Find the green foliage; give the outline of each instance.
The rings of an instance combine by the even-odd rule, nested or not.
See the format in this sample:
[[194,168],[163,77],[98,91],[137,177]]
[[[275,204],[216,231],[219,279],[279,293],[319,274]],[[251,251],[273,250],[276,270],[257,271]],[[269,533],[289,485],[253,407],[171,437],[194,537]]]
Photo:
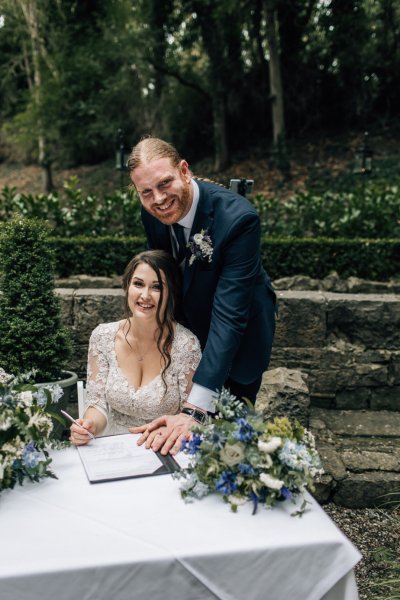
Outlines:
[[264,233],[272,237],[284,236],[289,237],[322,237],[339,238],[343,237],[376,239],[385,238],[400,238],[400,186],[386,183],[372,181],[349,192],[341,191],[327,191],[319,193],[309,192],[299,192],[285,202],[277,198],[267,199],[259,195],[254,197],[253,202],[259,212]]
[[116,237],[108,236],[95,238],[81,236],[72,238],[53,238],[49,239],[56,256],[56,271],[61,278],[76,274],[82,274],[104,276],[110,276],[116,274],[122,274],[127,264],[133,256],[146,249],[146,242],[144,237]]
[[44,224],[36,220],[17,216],[0,227],[0,270],[1,274],[0,317],[0,366],[8,372],[17,375],[36,369],[35,381],[40,382],[60,379],[71,352],[71,344],[67,330],[62,326],[59,301],[54,294],[54,278],[53,274],[54,254],[48,241],[48,231]]
[[374,280],[380,280],[384,281],[391,277],[398,277],[400,273],[400,239],[375,240],[369,239],[329,239],[325,238],[311,239],[286,238],[272,239],[267,236],[262,241],[262,249],[263,263],[272,279],[299,274],[307,275],[313,278],[324,278],[334,271],[344,278],[352,276]]
[[[382,280],[400,276],[400,240],[318,239],[273,238],[266,236],[262,239],[262,253],[263,263],[267,271],[273,279],[299,274],[307,275],[314,278],[324,278],[334,271],[343,277],[356,276],[369,279]],[[81,236],[73,238],[50,238],[49,242],[53,248],[56,255],[56,271],[59,276],[66,277],[78,274],[109,276],[117,274],[121,275],[126,265],[133,256],[146,248],[146,241],[144,237],[114,237],[110,236],[94,238]]]
[[140,215],[140,204],[134,191],[129,189],[125,191],[118,191],[99,197],[93,194],[85,195],[79,187],[78,179],[74,177],[64,183],[63,195],[53,192],[47,195],[20,194],[13,188],[3,188],[0,197],[0,216],[7,220],[15,212],[27,217],[47,220],[52,229],[52,235],[63,237],[68,237],[84,235],[98,235],[103,236],[109,234],[129,236],[141,234],[143,230]]

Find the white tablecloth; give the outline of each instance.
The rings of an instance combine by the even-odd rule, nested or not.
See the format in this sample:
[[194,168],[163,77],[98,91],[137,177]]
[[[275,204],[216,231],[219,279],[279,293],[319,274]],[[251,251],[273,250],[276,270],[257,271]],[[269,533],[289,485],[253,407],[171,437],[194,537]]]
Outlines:
[[286,502],[269,511],[261,507],[256,515],[252,517],[250,503],[241,507],[236,515],[215,495],[190,504],[183,503],[178,490],[179,483],[168,475],[95,484],[88,483],[76,449],[71,448],[53,453],[53,469],[60,479],[47,479],[38,484],[28,484],[4,492],[0,498],[0,600],[131,600],[136,599],[163,600],[262,600],[356,600],[357,594],[352,568],[360,558],[360,554],[309,495],[310,509],[300,518],[289,516],[296,507]]

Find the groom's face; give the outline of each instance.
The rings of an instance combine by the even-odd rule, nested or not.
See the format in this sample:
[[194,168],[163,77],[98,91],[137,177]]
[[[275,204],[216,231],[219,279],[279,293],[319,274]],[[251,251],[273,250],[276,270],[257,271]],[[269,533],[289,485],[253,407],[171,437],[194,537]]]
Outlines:
[[187,162],[182,160],[176,168],[169,158],[161,158],[142,164],[133,170],[130,175],[132,181],[135,186],[144,209],[164,224],[169,225],[181,220],[188,212],[191,206],[193,193],[190,178],[190,173]]

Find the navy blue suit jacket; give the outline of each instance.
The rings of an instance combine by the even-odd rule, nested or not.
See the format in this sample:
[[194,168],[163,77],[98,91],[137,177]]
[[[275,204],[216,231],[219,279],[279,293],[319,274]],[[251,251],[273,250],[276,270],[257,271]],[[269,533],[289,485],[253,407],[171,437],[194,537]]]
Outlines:
[[[188,247],[183,279],[183,303],[184,323],[199,339],[204,354],[192,381],[213,390],[220,389],[228,377],[242,384],[249,384],[256,380],[268,366],[275,326],[275,296],[268,276],[262,266],[260,252],[260,222],[257,212],[247,199],[215,184],[197,180],[201,192],[190,236],[207,229],[212,241],[213,250],[212,263],[197,259],[189,266],[191,252]],[[163,249],[172,254],[169,228],[143,210],[142,217],[150,249]]]

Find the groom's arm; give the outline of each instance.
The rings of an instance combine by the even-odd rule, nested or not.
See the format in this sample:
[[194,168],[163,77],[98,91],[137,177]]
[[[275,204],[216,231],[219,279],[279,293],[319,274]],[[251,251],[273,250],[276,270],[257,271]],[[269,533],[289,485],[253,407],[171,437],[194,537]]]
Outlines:
[[223,247],[222,267],[214,297],[209,333],[200,364],[193,378],[193,382],[210,390],[220,390],[230,373],[231,365],[238,350],[249,319],[250,309],[253,299],[255,285],[261,269],[260,242],[260,223],[257,214],[250,212],[243,214],[237,222],[233,223],[226,237],[226,241]]

